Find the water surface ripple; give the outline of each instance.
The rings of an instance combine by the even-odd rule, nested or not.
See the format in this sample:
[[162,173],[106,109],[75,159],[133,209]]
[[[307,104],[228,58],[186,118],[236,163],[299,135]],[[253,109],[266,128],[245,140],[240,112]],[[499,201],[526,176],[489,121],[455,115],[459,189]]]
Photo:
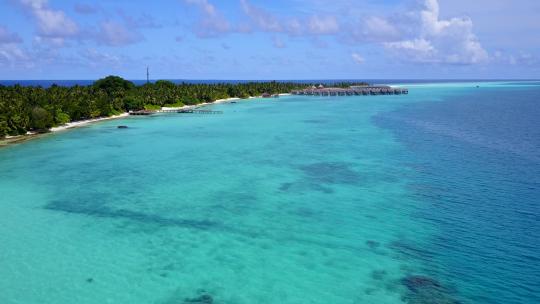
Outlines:
[[[519,83],[445,84],[415,85],[407,96],[333,97],[287,97],[211,106],[225,112],[217,116],[166,115],[110,121],[50,136],[0,150],[0,303],[8,303],[388,303],[538,303],[539,265],[540,130],[537,83]],[[116,125],[127,125],[129,129],[117,129]]]

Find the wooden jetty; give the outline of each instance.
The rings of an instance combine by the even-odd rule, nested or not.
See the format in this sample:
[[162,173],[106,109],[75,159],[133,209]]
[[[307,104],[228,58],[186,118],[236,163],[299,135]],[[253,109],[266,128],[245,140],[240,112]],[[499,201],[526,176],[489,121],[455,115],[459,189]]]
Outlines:
[[192,109],[186,108],[188,109],[177,109],[155,110],[151,111],[149,110],[133,111],[128,114],[133,115],[151,115],[157,113],[169,113],[190,114],[223,114],[223,112],[221,111],[207,110],[194,108]]
[[138,111],[131,111],[130,110],[129,115],[144,116],[152,115],[152,114],[156,113],[155,111],[147,110],[142,110]]
[[187,108],[189,109],[176,109],[160,110],[156,112],[161,113],[172,113],[191,114],[223,114],[223,111],[206,110],[202,109],[198,109],[194,108],[195,109],[191,109]]
[[321,86],[317,87],[313,87],[301,90],[295,90],[290,93],[296,95],[319,96],[354,96],[381,95],[397,95],[408,94],[408,89],[404,88],[395,88],[388,86],[352,86],[348,88],[335,88],[331,87],[327,88]]

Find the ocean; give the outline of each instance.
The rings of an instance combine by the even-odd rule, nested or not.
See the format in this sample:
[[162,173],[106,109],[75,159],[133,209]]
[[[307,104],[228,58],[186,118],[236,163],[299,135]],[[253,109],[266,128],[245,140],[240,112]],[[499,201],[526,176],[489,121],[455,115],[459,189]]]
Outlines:
[[231,303],[506,303],[539,303],[540,273],[540,105],[540,82],[473,82],[408,83],[409,95],[387,96],[316,97],[286,96],[276,99],[260,99],[208,106],[224,113],[220,115],[166,114],[102,122],[0,149],[0,303]]
[[[339,82],[365,82],[373,84],[445,84],[452,83],[454,80],[446,80],[444,79],[434,80],[414,79],[416,80],[404,79],[323,79],[297,80],[276,80],[283,82],[291,82],[305,84],[319,83],[322,84],[331,84]],[[95,80],[84,79],[86,80],[0,80],[0,85],[9,86],[19,85],[24,86],[42,87],[47,88],[55,85],[67,87],[76,85],[81,86],[88,86],[93,84]],[[176,84],[186,83],[191,84],[210,84],[227,83],[234,84],[252,82],[267,82],[273,80],[222,80],[210,79],[206,80],[200,79],[165,79]],[[458,80],[462,83],[470,83],[472,84],[488,82],[490,80],[482,80],[475,79],[471,80]],[[145,79],[132,79],[131,81],[136,85],[143,85],[148,81]],[[520,80],[524,83],[530,82],[535,83],[537,80]],[[516,80],[501,80],[499,81],[516,82]],[[151,79],[150,82],[154,83],[156,80]]]

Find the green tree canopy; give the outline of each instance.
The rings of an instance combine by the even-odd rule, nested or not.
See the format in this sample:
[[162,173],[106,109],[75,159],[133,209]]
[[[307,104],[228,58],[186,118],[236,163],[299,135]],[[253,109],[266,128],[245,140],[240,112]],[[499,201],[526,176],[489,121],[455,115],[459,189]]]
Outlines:
[[33,107],[31,114],[31,128],[36,131],[41,132],[46,131],[53,126],[54,121],[53,120],[53,116],[46,110],[38,106],[34,108]]
[[128,91],[134,88],[136,86],[131,82],[126,80],[118,76],[108,76],[98,80],[94,82],[93,86],[98,89],[104,90],[106,92],[110,95],[114,94],[115,92],[122,91]]

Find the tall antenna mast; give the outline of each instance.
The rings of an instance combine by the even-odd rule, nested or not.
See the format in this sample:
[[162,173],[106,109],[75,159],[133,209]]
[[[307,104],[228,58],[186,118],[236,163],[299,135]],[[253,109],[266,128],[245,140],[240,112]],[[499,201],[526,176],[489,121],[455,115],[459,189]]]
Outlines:
[[147,85],[149,82],[149,68],[147,65]]

